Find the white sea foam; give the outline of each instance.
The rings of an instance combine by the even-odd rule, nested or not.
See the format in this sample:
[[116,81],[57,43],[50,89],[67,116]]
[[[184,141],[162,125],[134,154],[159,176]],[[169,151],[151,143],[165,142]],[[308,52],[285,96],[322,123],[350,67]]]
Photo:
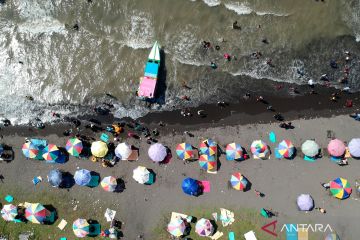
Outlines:
[[203,0],[204,3],[211,7],[217,6],[221,4],[221,0]]
[[243,3],[232,2],[228,3],[225,3],[224,5],[227,9],[235,12],[239,15],[248,15],[253,13],[260,16],[269,15],[277,16],[278,17],[289,16],[289,14],[279,13],[274,12],[270,11],[256,11],[251,8],[249,4],[250,3]]
[[360,2],[358,1],[344,1],[343,3],[344,5],[347,9],[347,11],[344,11],[343,18],[349,27],[351,28],[353,32],[357,42],[360,42]]

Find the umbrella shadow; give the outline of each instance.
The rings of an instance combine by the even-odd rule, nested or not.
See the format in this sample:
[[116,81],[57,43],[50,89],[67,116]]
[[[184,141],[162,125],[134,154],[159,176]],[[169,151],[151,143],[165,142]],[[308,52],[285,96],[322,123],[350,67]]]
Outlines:
[[50,204],[44,205],[44,207],[50,212],[50,216],[48,216],[46,220],[44,222],[45,225],[51,225],[55,223],[58,218],[58,216],[56,208],[52,205]]
[[243,156],[243,158],[237,159],[234,160],[240,162],[246,160],[250,158],[250,156],[247,151],[244,147],[240,147],[242,148]]
[[56,160],[55,162],[58,163],[62,164],[66,163],[69,159],[69,155],[65,148],[61,147],[58,147],[60,151],[60,155]]
[[92,171],[90,172],[91,178],[90,182],[85,186],[92,188],[97,187],[100,183],[100,174],[96,172]]
[[218,229],[218,225],[217,224],[214,220],[210,220],[210,224],[211,223],[213,227],[213,231],[212,234],[216,233]]
[[252,183],[248,180],[248,177],[247,179],[244,175],[244,177],[247,181],[248,183],[243,191],[246,192],[250,191],[252,187]]
[[117,181],[117,185],[114,192],[119,193],[121,193],[126,189],[125,182],[123,179],[119,178],[117,178],[116,181]]
[[172,158],[172,153],[170,148],[166,147],[167,154],[164,160],[159,163],[160,164],[168,164]]
[[88,222],[90,226],[89,228],[89,232],[88,236],[93,237],[95,237],[101,234],[101,226],[99,222],[97,220],[89,219]]
[[154,169],[151,169],[147,168],[147,169],[150,173],[152,179],[150,179],[152,180],[144,184],[147,185],[151,185],[155,183],[156,179],[156,173],[152,170]]
[[75,184],[74,176],[69,172],[63,172],[62,175],[63,178],[61,184],[60,183],[60,188],[68,189],[72,188]]
[[298,149],[294,148],[294,152],[292,156],[284,159],[290,160],[294,160],[296,158],[297,154],[297,150]]

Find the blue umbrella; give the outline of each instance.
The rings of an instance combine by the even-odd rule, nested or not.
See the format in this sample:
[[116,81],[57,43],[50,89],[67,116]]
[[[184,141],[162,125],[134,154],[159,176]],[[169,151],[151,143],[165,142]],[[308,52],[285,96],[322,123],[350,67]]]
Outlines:
[[56,169],[55,169],[50,171],[47,177],[49,183],[54,187],[59,187],[62,181],[62,173],[60,170]]
[[199,184],[197,180],[190,178],[185,178],[182,183],[182,188],[183,192],[189,195],[196,196],[198,196],[200,193],[201,189]]
[[3,145],[0,144],[0,156],[2,154],[4,150]]
[[81,186],[85,186],[90,183],[91,179],[91,175],[90,171],[85,169],[82,169],[75,172],[74,179],[76,184]]

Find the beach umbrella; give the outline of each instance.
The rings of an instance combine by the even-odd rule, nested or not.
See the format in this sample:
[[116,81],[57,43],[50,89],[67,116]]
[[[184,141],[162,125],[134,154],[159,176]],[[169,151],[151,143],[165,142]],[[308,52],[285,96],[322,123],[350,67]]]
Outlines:
[[217,152],[217,143],[210,139],[208,139],[201,142],[199,147],[200,149],[200,154],[202,155],[206,154],[207,155],[215,155]]
[[209,170],[213,170],[216,166],[216,160],[214,155],[208,155],[202,154],[204,155],[200,155],[199,162],[200,167],[207,171]]
[[12,204],[6,204],[8,205],[4,205],[1,211],[1,215],[4,220],[7,221],[14,221],[15,218],[18,214],[17,206],[16,206]]
[[85,169],[81,169],[76,171],[74,177],[75,183],[81,186],[85,186],[90,183],[92,176],[90,171]]
[[110,176],[103,178],[103,180],[101,181],[101,185],[104,190],[110,192],[114,192],[116,190],[117,184],[117,180],[116,178],[112,176]]
[[63,179],[62,178],[62,173],[61,171],[57,169],[54,169],[52,170],[48,173],[47,178],[48,182],[54,187],[59,187],[61,184]]
[[48,162],[54,162],[60,157],[61,153],[57,146],[54,144],[48,144],[44,149],[43,158]]
[[312,210],[314,206],[314,202],[312,198],[309,194],[301,194],[297,199],[297,203],[299,210],[304,211],[308,211]]
[[115,149],[115,154],[118,158],[123,159],[128,159],[132,152],[131,145],[128,144],[124,142],[119,144],[118,144],[116,148]]
[[162,162],[165,158],[167,155],[167,150],[165,146],[159,143],[154,143],[156,144],[151,145],[148,151],[148,154],[151,160],[155,162]]
[[352,191],[352,189],[347,179],[346,179],[339,177],[334,180],[330,182],[330,191],[333,196],[339,199],[345,199],[349,197]]
[[201,188],[198,181],[194,179],[190,178],[185,178],[182,183],[182,188],[183,192],[189,195],[196,196],[198,196],[201,192]]
[[344,143],[344,142],[338,139],[334,139],[329,142],[327,149],[330,155],[335,157],[339,157],[345,154],[346,147]]
[[48,211],[43,205],[39,203],[34,203],[36,204],[30,204],[25,210],[25,216],[28,221],[39,224],[43,223],[48,215]]
[[79,157],[83,149],[83,145],[82,141],[81,141],[77,138],[69,138],[67,142],[65,147],[68,153],[73,156],[78,157]]
[[256,140],[252,142],[251,146],[251,150],[252,154],[258,157],[259,158],[264,158],[268,152],[269,151],[268,148],[267,144],[264,141],[260,140]]
[[309,157],[315,157],[319,152],[319,146],[315,141],[311,140],[307,140],[302,144],[301,149],[304,155],[308,156]]
[[202,219],[198,220],[195,226],[195,232],[200,236],[210,236],[212,235],[214,231],[214,227],[211,222],[210,220],[204,218],[200,218]]
[[230,179],[230,183],[233,188],[237,190],[241,190],[243,191],[247,188],[248,182],[246,178],[242,176],[240,172],[235,172],[237,173],[232,174]]
[[180,237],[180,236],[184,235],[185,229],[186,231],[186,226],[184,220],[179,217],[175,217],[177,218],[172,218],[167,227],[167,231],[172,235],[176,237]]
[[351,140],[348,145],[349,151],[352,156],[356,158],[360,158],[360,138],[355,138]]
[[146,168],[142,166],[139,166],[133,170],[133,179],[138,182],[138,183],[143,184],[147,183],[150,179],[150,171]]
[[339,236],[335,233],[330,233],[327,235],[326,236],[324,240],[340,240]]
[[102,141],[96,141],[92,143],[91,148],[91,152],[93,156],[100,158],[104,157],[107,153],[108,151],[108,147],[106,143]]
[[180,143],[182,144],[178,144],[176,148],[176,153],[178,156],[180,158],[184,160],[190,159],[194,157],[193,150],[193,146],[192,148],[191,144],[185,143]]
[[243,157],[243,152],[242,148],[240,144],[232,143],[231,143],[226,146],[226,158],[227,160],[231,160],[242,159]]
[[278,146],[278,151],[280,155],[286,158],[291,158],[295,152],[295,148],[291,141],[289,140],[284,140],[280,142]]
[[34,144],[29,141],[25,143],[24,143],[22,147],[22,151],[25,157],[30,158],[34,158],[38,155],[39,151],[39,150]]
[[90,225],[86,219],[80,219],[80,218],[74,221],[72,226],[74,234],[78,237],[81,238],[86,237],[90,232]]

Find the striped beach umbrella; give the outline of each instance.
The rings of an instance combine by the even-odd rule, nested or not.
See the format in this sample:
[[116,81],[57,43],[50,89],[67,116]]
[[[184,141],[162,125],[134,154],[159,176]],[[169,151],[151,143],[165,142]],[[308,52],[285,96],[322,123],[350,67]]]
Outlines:
[[25,157],[30,158],[34,158],[38,155],[39,151],[39,150],[34,144],[29,141],[25,143],[24,143],[22,147],[22,151]]
[[324,240],[340,240],[339,236],[335,233],[330,233],[327,235],[326,236]]
[[235,172],[237,173],[232,174],[230,179],[230,183],[233,188],[237,190],[241,190],[243,191],[247,188],[248,182],[246,178],[242,176],[240,172]]
[[7,221],[14,221],[15,218],[18,214],[17,206],[16,206],[12,204],[6,204],[8,205],[4,205],[1,211],[1,215],[4,220]]
[[77,138],[69,138],[67,142],[65,147],[68,153],[73,156],[78,157],[81,153],[83,149],[83,145],[82,141],[81,141]]
[[344,155],[346,148],[344,142],[338,139],[334,139],[330,141],[327,148],[328,152],[331,156],[338,157]]
[[180,237],[180,236],[184,235],[185,229],[186,231],[186,226],[184,220],[179,217],[178,217],[171,219],[171,220],[167,227],[167,231],[172,235],[176,237]]
[[240,144],[232,143],[231,143],[226,146],[226,158],[227,160],[231,160],[242,159],[243,157],[243,152],[242,148]]
[[330,191],[333,196],[339,199],[345,199],[349,197],[352,191],[352,189],[347,179],[345,179],[340,177],[330,182]]
[[92,143],[91,148],[91,152],[93,156],[100,158],[105,157],[108,151],[108,147],[106,143],[102,141],[96,141]]
[[268,152],[269,151],[268,148],[267,144],[264,141],[260,140],[256,140],[252,142],[251,147],[251,151],[253,155],[259,158],[264,158]]
[[45,147],[44,151],[43,155],[42,155],[44,159],[48,162],[54,162],[60,157],[61,153],[57,146],[54,144],[49,144]]
[[36,204],[32,204],[25,209],[25,216],[27,220],[33,223],[40,224],[44,222],[46,218],[49,214],[47,209],[41,204],[39,203],[34,203]]
[[176,148],[176,153],[178,156],[180,158],[184,160],[190,159],[194,157],[193,150],[193,146],[192,148],[191,144],[185,143],[180,143],[182,144],[178,144]]
[[284,140],[280,142],[278,146],[278,151],[280,155],[286,158],[291,158],[295,152],[295,148],[291,141],[289,140]]
[[217,152],[217,143],[210,139],[208,139],[201,142],[199,147],[200,149],[200,154],[202,155],[206,154],[207,155],[215,155]]
[[110,192],[114,192],[116,190],[117,184],[117,180],[116,178],[112,176],[107,176],[109,177],[105,177],[101,182],[101,185],[104,190]]
[[82,238],[86,237],[90,232],[90,225],[86,219],[80,219],[80,218],[74,221],[72,226],[73,230],[74,233],[77,237]]
[[216,166],[216,160],[214,155],[208,155],[202,154],[204,155],[200,155],[199,162],[200,167],[208,171],[209,170],[213,170]]
[[200,236],[207,237],[205,236],[210,236],[212,235],[214,231],[214,227],[209,219],[201,218],[202,219],[198,220],[195,226],[195,232]]

